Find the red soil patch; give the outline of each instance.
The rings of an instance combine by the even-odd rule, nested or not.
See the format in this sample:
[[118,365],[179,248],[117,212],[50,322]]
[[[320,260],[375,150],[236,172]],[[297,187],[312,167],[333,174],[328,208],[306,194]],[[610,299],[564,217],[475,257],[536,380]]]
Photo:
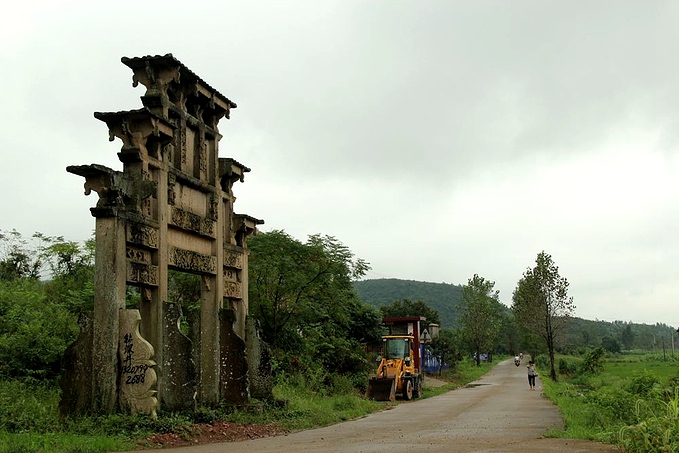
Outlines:
[[167,448],[212,443],[240,441],[283,434],[286,432],[272,424],[252,424],[246,425],[223,421],[218,421],[208,424],[197,424],[184,428],[181,432],[175,433],[157,433],[147,438],[142,444],[146,447]]

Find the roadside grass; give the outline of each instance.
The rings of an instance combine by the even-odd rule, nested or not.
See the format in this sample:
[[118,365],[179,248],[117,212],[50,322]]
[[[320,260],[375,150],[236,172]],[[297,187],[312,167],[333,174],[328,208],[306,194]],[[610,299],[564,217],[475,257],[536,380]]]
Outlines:
[[[559,375],[559,382],[543,377],[543,393],[557,404],[564,418],[565,429],[551,429],[546,436],[593,440],[620,446],[627,452],[679,452],[679,380],[676,361],[659,360],[654,356],[636,356],[616,355],[605,360],[602,371],[598,373],[582,373],[580,358],[558,356],[557,361],[570,361],[570,365],[563,365],[563,369],[569,369],[571,373]],[[542,370],[541,376],[547,376],[546,370]]]
[[[274,389],[275,402],[255,401],[249,406],[237,408],[227,406],[213,409],[202,409],[192,414],[159,413],[157,420],[141,415],[116,415],[70,419],[61,419],[58,412],[59,390],[53,385],[47,385],[36,382],[0,381],[0,453],[94,453],[133,450],[153,433],[188,433],[192,424],[222,420],[243,424],[273,424],[286,431],[295,431],[328,425],[365,416],[406,402],[397,397],[396,402],[379,402],[366,399],[353,381],[346,379],[335,379],[330,388],[320,389],[317,382],[310,382],[299,375],[280,380]],[[444,386],[436,387],[425,384],[421,398],[429,398],[452,390],[478,379],[497,363],[484,363],[478,368],[471,360],[457,363],[456,369],[443,371],[441,376],[432,376],[447,382]]]

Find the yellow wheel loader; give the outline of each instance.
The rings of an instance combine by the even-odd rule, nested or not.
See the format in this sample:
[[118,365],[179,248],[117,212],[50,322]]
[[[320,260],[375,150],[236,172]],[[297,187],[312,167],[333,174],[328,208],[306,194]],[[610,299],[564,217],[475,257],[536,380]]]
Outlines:
[[368,382],[367,397],[380,401],[394,401],[397,393],[401,395],[405,401],[421,396],[423,376],[420,371],[419,354],[419,337],[411,335],[387,335],[382,337],[382,352],[378,359],[379,363],[376,373]]

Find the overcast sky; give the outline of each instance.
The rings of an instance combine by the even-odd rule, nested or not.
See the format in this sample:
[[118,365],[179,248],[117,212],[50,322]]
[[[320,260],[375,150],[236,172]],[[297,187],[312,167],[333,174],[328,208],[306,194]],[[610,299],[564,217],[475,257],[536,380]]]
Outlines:
[[569,282],[578,318],[679,325],[679,1],[410,1],[392,0],[226,1],[127,1],[20,1],[4,12],[0,29],[0,156],[0,228],[29,235],[36,231],[80,242],[90,236],[95,223],[89,212],[98,195],[83,195],[83,178],[66,172],[66,165],[99,163],[121,171],[119,140],[109,143],[106,126],[92,112],[140,109],[144,87],[132,88],[132,73],[119,58],[170,53],[238,106],[221,124],[220,157],[232,157],[253,170],[235,187],[236,211],[265,220],[262,230],[282,229],[300,241],[315,233],[334,236],[373,267],[367,277],[465,284],[475,273],[496,283],[502,301],[510,306],[513,288],[540,251],[548,252]]

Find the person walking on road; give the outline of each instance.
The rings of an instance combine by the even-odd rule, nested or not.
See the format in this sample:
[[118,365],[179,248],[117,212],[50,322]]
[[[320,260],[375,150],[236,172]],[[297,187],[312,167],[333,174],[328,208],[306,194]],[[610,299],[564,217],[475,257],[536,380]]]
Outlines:
[[537,376],[537,372],[536,371],[535,366],[532,360],[530,360],[527,366],[528,380],[530,388],[530,390],[535,390],[535,377]]

